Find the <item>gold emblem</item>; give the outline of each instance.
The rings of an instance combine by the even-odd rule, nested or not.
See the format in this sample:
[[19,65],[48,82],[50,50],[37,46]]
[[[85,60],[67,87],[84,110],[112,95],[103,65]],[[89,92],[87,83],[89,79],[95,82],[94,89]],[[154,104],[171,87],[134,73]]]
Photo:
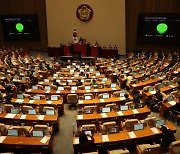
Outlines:
[[92,8],[88,5],[87,4],[83,4],[79,6],[76,12],[77,17],[82,21],[86,22],[87,21],[91,20],[92,16],[93,16],[93,12]]

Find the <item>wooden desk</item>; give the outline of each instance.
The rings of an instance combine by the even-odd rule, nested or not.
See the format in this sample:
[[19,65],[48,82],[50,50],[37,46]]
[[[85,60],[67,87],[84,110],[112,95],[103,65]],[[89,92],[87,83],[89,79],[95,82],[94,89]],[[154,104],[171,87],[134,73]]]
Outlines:
[[[78,100],[78,107],[81,108],[88,105],[94,105],[101,106],[105,106],[106,104],[115,103],[119,105],[121,104],[119,103],[123,103],[125,99],[125,97],[111,97],[107,99],[100,99],[96,98],[91,100]],[[129,98],[132,99],[132,98],[133,97]]]
[[[167,102],[166,103],[162,103],[161,105],[160,112],[159,116],[162,117],[164,116],[164,112],[168,110],[170,108],[174,106],[174,105],[171,104]],[[178,99],[174,99],[175,102],[178,103],[179,103],[179,100]]]
[[27,93],[33,94],[37,94],[52,95],[56,95],[60,94],[65,95],[73,93],[78,94],[93,93],[99,93],[112,92],[120,90],[120,87],[118,86],[115,88],[105,88],[99,89],[83,90],[75,90],[77,91],[65,90],[59,91],[53,90],[49,91],[45,90],[28,89],[26,92]]
[[63,114],[64,114],[64,105],[63,100],[60,100],[62,99],[55,101],[47,100],[43,99],[45,100],[29,100],[28,98],[24,99],[22,99],[12,98],[11,101],[12,104],[16,104],[29,105],[34,106],[36,107],[37,105],[50,106],[54,107],[55,109],[57,108],[60,115]]
[[11,124],[15,123],[21,125],[19,124],[24,123],[28,125],[41,124],[45,124],[49,123],[50,127],[52,125],[55,131],[59,131],[59,127],[58,116],[57,114],[52,116],[50,115],[31,115],[25,114],[19,113],[21,114],[16,114],[6,113],[4,112],[0,114],[0,118],[3,122],[7,124]]
[[[125,130],[118,133],[112,134],[103,135],[99,133],[100,134],[94,134],[94,136],[93,136],[95,141],[94,142],[97,149],[101,149],[101,148],[105,149],[118,148],[116,149],[127,147],[136,146],[134,145],[139,144],[155,141],[160,138],[161,134],[162,136],[162,131],[159,129],[155,127],[153,128],[146,127],[142,130],[128,132]],[[78,137],[73,137],[73,142],[74,152],[75,154],[79,152],[77,151],[81,151]],[[167,122],[166,125],[167,127],[173,131],[177,130],[176,129],[171,123]],[[131,133],[133,132],[135,135],[133,139],[130,134]],[[156,131],[158,132],[154,132],[153,129]]]
[[150,85],[152,85],[159,82],[163,80],[163,78],[157,77],[159,78],[151,79],[149,80],[144,82],[140,82],[136,84],[131,84],[130,87],[135,90],[135,89],[138,90],[143,89],[143,87]]
[[[41,143],[42,137],[33,137],[17,136],[4,136],[5,138],[0,144],[0,152],[7,152],[11,151],[19,153],[23,152],[27,153],[28,152],[42,152],[44,154],[51,154],[52,152],[52,147],[50,139],[51,137],[48,139],[46,143]],[[0,138],[2,137],[1,135]]]
[[[113,111],[109,113],[97,113],[89,114],[77,115],[76,118],[77,125],[80,126],[83,124],[91,123],[95,123],[98,124],[100,120],[101,121],[107,121],[116,120],[120,122],[120,121],[124,121],[124,119],[131,118],[143,119],[147,117],[148,114],[150,114],[151,110],[150,110],[146,107],[142,108],[141,108],[134,110],[131,109],[126,111],[121,111],[115,112]],[[138,113],[135,113],[135,111],[138,111]]]

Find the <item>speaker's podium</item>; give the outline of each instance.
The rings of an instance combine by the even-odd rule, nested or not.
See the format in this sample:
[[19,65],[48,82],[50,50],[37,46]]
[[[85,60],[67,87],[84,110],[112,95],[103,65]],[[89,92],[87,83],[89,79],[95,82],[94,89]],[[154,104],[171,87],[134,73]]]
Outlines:
[[74,51],[73,49],[74,52],[73,55],[80,55],[82,57],[86,57],[86,44],[74,44],[73,47]]

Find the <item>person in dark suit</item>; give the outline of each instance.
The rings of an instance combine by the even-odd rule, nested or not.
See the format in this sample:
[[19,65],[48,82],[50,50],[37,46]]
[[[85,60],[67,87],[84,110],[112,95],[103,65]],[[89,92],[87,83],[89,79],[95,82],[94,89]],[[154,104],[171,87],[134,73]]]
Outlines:
[[81,151],[82,152],[86,152],[93,151],[95,149],[94,140],[93,136],[91,134],[90,137],[90,141],[87,136],[84,132],[80,132],[79,137],[79,144],[81,148],[80,147]]
[[57,87],[61,85],[57,82],[56,83],[56,79],[53,79],[53,85],[56,85]]
[[80,81],[82,80],[78,80],[76,84],[76,86],[80,86],[84,84]]
[[172,132],[169,128],[168,130],[166,126],[161,126],[160,130],[161,130],[163,134],[160,140],[160,143],[161,147],[167,147],[174,141],[176,141],[173,131]]

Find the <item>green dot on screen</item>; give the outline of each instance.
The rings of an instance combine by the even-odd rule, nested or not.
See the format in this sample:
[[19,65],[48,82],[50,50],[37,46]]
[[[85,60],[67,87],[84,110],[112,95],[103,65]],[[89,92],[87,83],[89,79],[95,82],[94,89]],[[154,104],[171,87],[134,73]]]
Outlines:
[[16,24],[16,29],[18,32],[22,32],[24,29],[24,28],[23,24],[19,23]]
[[163,23],[161,23],[157,25],[157,31],[159,34],[163,34],[166,33],[166,32],[168,28],[167,24]]

